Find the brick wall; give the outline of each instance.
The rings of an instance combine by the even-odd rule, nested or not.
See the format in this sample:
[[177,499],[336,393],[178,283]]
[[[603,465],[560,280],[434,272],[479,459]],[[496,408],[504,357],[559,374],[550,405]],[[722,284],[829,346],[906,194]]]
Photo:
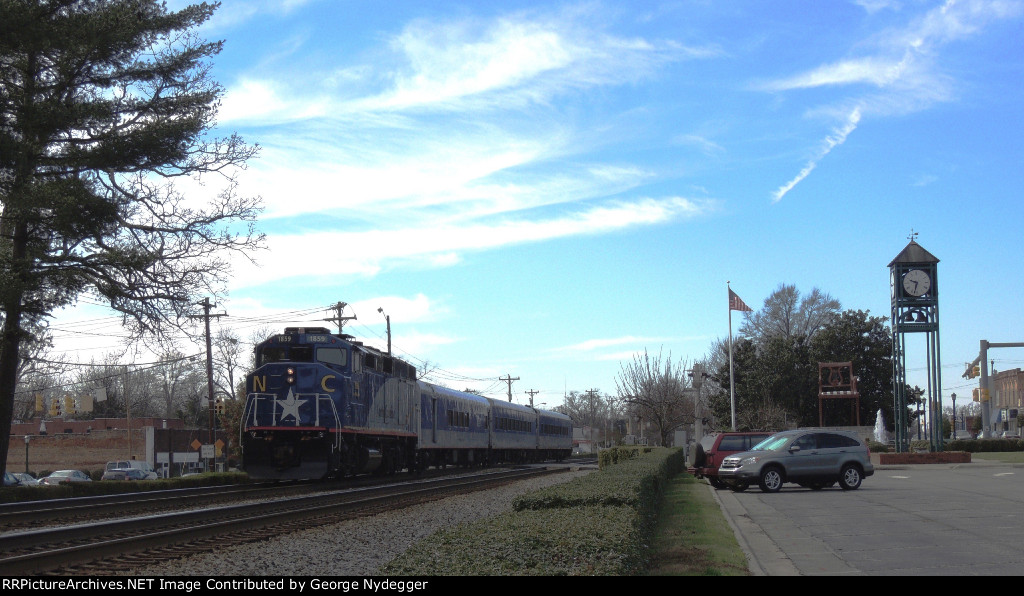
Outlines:
[[[28,446],[28,465],[29,471],[37,474],[42,471],[51,471],[59,469],[79,469],[87,472],[102,469],[107,461],[129,459],[133,456],[139,460],[144,460],[146,453],[145,429],[132,429],[130,452],[128,430],[111,430],[93,431],[87,434],[74,434],[66,433],[31,436]],[[10,437],[7,461],[7,471],[25,472],[26,462],[26,447],[23,435]]]

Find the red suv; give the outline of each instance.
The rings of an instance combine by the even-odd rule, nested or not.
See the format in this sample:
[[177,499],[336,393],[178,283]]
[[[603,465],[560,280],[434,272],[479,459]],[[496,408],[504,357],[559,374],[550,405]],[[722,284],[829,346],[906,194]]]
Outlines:
[[748,451],[755,445],[773,434],[769,432],[723,432],[706,436],[692,448],[691,457],[692,467],[688,467],[688,472],[698,478],[707,478],[709,483],[714,487],[718,489],[726,487],[718,478],[718,470],[724,458],[729,455],[740,452]]

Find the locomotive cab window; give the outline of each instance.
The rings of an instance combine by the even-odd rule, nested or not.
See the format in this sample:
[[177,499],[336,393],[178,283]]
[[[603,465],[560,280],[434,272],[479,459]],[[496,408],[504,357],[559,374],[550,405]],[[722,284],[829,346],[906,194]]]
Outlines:
[[310,346],[292,346],[289,355],[291,361],[298,362],[313,362],[313,348]]
[[316,350],[316,358],[318,362],[338,366],[344,366],[347,362],[347,352],[341,348],[331,348],[321,347]]
[[308,346],[270,346],[262,349],[259,353],[258,361],[260,365],[275,362],[291,361],[296,362],[311,362],[313,355],[312,348]]
[[285,361],[287,360],[287,348],[283,347],[266,347],[261,350],[259,354],[258,364],[261,365],[272,362]]

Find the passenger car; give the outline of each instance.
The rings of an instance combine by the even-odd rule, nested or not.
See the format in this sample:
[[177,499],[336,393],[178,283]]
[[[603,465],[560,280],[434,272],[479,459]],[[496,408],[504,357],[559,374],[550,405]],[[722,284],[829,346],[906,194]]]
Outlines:
[[147,473],[144,470],[132,468],[127,469],[116,469],[106,470],[102,476],[101,481],[113,480],[128,481],[149,480]]
[[141,470],[145,476],[145,479],[154,480],[158,478],[158,475],[149,463],[145,461],[133,460],[121,460],[119,461],[110,461],[106,463],[105,468],[106,472],[114,470],[126,470],[130,469]]
[[19,480],[21,486],[33,486],[38,484],[40,482],[30,474],[26,473],[12,473],[13,476]]
[[73,482],[91,482],[91,478],[86,474],[78,470],[58,470],[45,477],[40,480],[40,484],[51,486]]
[[10,472],[4,472],[3,486],[20,486],[21,483],[19,479]]
[[688,468],[688,472],[698,478],[707,478],[709,483],[716,488],[724,488],[718,477],[718,469],[724,457],[739,452],[748,451],[755,445],[773,433],[767,432],[724,432],[705,436],[700,442],[695,444],[691,459],[693,466]]
[[764,492],[778,492],[786,482],[796,483],[813,490],[819,490],[836,482],[845,490],[857,489],[864,478],[872,475],[874,471],[867,445],[852,434],[842,431],[826,429],[803,429],[777,433],[764,440],[749,451],[734,454],[724,458],[718,472],[720,480],[727,483],[735,490],[742,491],[755,481]]

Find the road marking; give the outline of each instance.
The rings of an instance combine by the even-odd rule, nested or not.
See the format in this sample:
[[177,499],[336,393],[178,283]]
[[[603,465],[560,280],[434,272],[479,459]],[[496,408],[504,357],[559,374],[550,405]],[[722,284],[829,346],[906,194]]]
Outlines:
[[1015,473],[1011,472],[1006,472],[1002,473],[995,474],[993,475],[997,477],[1000,476],[1012,475]]

